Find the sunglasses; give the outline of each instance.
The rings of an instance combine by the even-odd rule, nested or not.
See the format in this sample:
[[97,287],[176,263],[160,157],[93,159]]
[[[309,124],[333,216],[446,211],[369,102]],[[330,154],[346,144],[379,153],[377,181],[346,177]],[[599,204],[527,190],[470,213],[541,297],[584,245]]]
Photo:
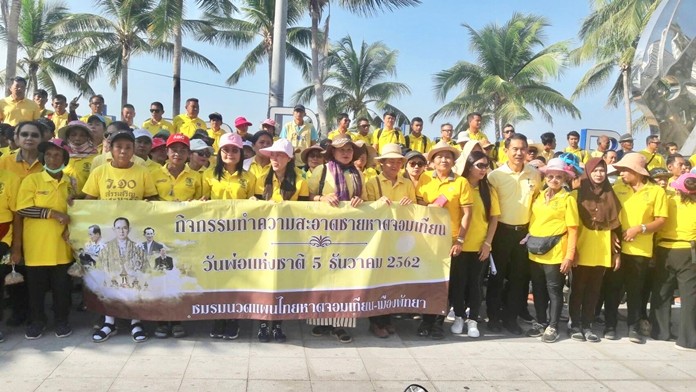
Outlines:
[[488,164],[482,163],[477,163],[473,166],[480,170],[485,170],[489,168]]
[[194,153],[204,157],[208,158],[212,155],[211,154],[209,151],[205,150],[206,151],[193,151]]
[[505,134],[514,133],[514,130],[504,130],[503,133]]
[[554,180],[563,181],[564,179],[564,175],[556,175],[550,174],[552,175],[546,175],[546,179],[550,180]]
[[359,125],[360,127],[365,128],[369,127],[369,124],[362,124],[364,125]]
[[18,134],[20,135],[18,136],[25,138],[39,138],[42,136],[38,133],[22,132]]
[[425,162],[419,161],[411,161],[410,163],[409,161],[409,166],[414,167],[423,167],[427,164]]
[[162,111],[158,109],[157,109],[150,109],[151,114],[152,113],[157,113]]
[[96,105],[103,104],[103,102],[99,101],[93,101],[95,102],[90,102],[90,105]]

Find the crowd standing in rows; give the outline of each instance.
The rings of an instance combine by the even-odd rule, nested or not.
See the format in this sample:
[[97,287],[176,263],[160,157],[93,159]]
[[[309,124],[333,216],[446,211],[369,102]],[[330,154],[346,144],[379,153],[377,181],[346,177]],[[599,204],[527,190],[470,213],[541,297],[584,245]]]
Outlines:
[[[185,112],[167,122],[161,102],[150,104],[151,117],[139,127],[133,124],[136,107],[124,105],[118,122],[103,115],[104,99],[99,94],[89,98],[90,113],[78,117],[76,100],[69,102],[63,94],[52,97],[53,112],[45,108],[49,94],[38,89],[31,100],[25,97],[26,80],[15,77],[9,96],[0,102],[0,153],[0,251],[26,278],[26,284],[7,285],[12,316],[7,324],[26,325],[25,338],[40,339],[49,323],[43,307],[46,290],[53,296],[54,333],[61,338],[73,333],[69,323],[71,280],[67,272],[73,256],[68,243],[68,206],[74,199],[179,201],[252,199],[271,201],[323,202],[335,207],[345,201],[355,208],[365,201],[382,201],[397,208],[413,204],[446,209],[451,220],[449,299],[453,334],[478,338],[485,281],[486,330],[496,334],[503,330],[553,343],[561,336],[563,303],[569,303],[568,335],[574,340],[592,342],[618,338],[619,303],[626,292],[628,339],[639,344],[648,336],[662,340],[676,339],[676,348],[696,350],[696,175],[690,172],[696,157],[682,157],[674,143],[666,144],[666,159],[659,153],[660,139],[656,134],[646,137],[646,149],[635,153],[630,133],[619,138],[620,150],[614,151],[608,136],[599,136],[595,152],[579,147],[580,135],[574,131],[567,133],[568,148],[556,152],[556,134],[542,133],[540,143],[533,143],[508,123],[502,130],[502,140],[492,144],[481,129],[481,114],[467,115],[468,129],[455,134],[452,124],[443,124],[435,141],[423,134],[423,119],[412,118],[409,135],[395,126],[397,116],[389,111],[383,115],[383,127],[374,129],[367,118],[355,119],[356,131],[350,131],[351,120],[345,112],[336,118],[337,127],[322,141],[300,104],[294,107],[293,120],[278,129],[275,121],[267,118],[256,133],[247,118],[237,116],[231,134],[222,129],[223,117],[219,112],[208,115],[210,126],[199,116],[199,101],[192,97],[185,102]],[[91,227],[86,252],[103,261],[136,270],[154,266],[133,264],[133,260],[156,260],[156,268],[172,269],[163,246],[147,242],[141,246],[127,239],[131,222],[121,217],[113,223],[117,239],[110,247],[100,242],[101,229]],[[331,335],[343,343],[351,343],[355,318],[308,319],[314,336]],[[445,315],[422,315],[416,334],[433,339],[443,339]],[[222,319],[212,322],[211,339],[236,339],[240,333],[238,320]],[[287,340],[279,320],[261,321],[256,335],[261,342]],[[404,315],[370,316],[370,332],[384,339],[396,332],[391,318]],[[153,335],[159,338],[186,336],[182,322],[158,322]],[[91,339],[100,344],[116,333],[116,319],[106,314]],[[130,320],[130,333],[134,342],[144,342],[150,336],[142,320]],[[671,307],[677,289],[682,311],[676,335],[671,332]],[[535,316],[529,314],[527,302],[531,282]],[[126,190],[107,185],[121,183],[134,184]],[[155,231],[148,227],[144,233],[149,242]],[[525,332],[517,320],[532,324]],[[569,298],[565,298],[565,286],[570,286]]]

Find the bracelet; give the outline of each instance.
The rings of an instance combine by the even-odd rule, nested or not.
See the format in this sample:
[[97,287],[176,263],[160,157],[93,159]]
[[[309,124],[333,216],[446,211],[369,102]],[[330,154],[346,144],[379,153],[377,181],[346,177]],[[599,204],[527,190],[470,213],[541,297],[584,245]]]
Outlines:
[[492,248],[492,247],[491,243],[490,243],[486,241],[485,241],[482,243],[490,248]]
[[462,243],[463,245],[464,239],[462,237],[457,237],[456,242],[461,245]]
[[647,230],[647,226],[644,224],[642,224],[640,225],[641,229],[641,234],[645,234]]

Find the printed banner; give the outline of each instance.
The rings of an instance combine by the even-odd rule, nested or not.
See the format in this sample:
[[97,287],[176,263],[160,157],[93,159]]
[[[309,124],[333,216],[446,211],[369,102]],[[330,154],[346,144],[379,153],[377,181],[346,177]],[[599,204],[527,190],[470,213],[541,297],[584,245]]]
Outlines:
[[249,200],[200,202],[78,201],[69,209],[71,242],[77,260],[85,266],[85,301],[90,310],[118,317],[148,320],[245,319],[298,319],[344,317],[363,317],[394,313],[444,314],[447,302],[451,239],[449,218],[445,209],[419,206],[389,206],[382,202],[367,203],[353,209],[346,202],[337,208],[314,202],[290,202],[276,203]]

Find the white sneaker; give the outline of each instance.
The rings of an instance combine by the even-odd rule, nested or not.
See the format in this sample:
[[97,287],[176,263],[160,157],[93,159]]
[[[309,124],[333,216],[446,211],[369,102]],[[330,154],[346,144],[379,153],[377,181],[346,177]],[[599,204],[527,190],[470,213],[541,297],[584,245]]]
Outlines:
[[454,334],[461,334],[463,333],[464,323],[464,319],[461,317],[456,317],[454,322],[452,326],[451,327],[451,332]]
[[455,317],[454,309],[452,308],[450,308],[449,312],[446,318],[446,321],[451,322],[455,321]]
[[470,319],[466,321],[467,327],[467,335],[472,338],[477,338],[481,335],[477,327],[477,321]]

